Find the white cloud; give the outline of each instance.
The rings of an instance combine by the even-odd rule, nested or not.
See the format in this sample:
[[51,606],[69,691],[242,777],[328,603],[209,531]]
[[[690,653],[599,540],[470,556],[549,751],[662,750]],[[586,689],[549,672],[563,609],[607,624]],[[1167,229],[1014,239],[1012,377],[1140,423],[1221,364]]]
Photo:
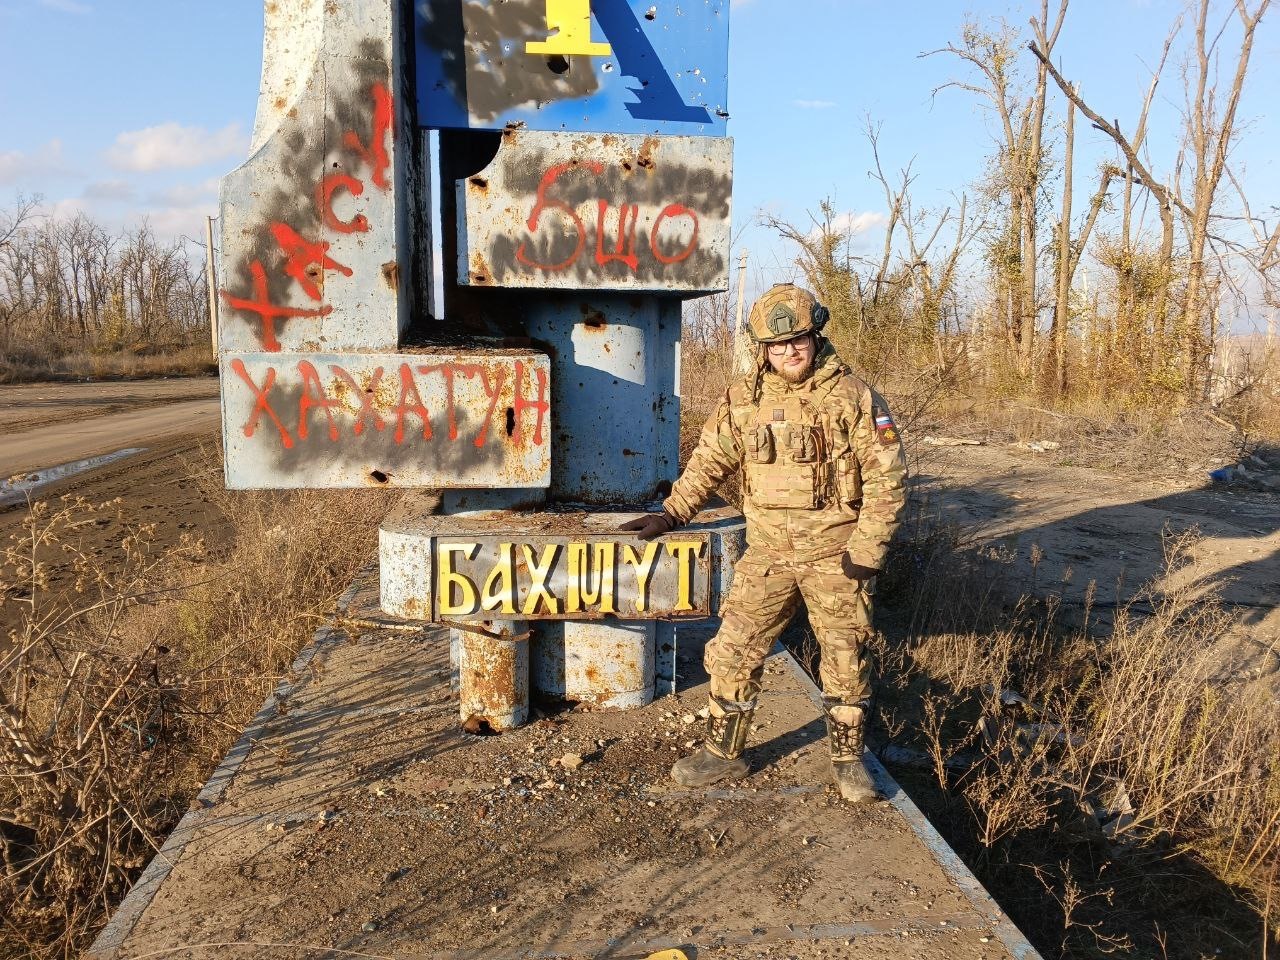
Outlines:
[[11,185],[33,177],[45,177],[65,172],[61,141],[56,138],[29,153],[15,150],[0,152],[0,185]]
[[825,100],[796,99],[792,101],[795,106],[804,109],[829,109],[837,106],[837,102]]
[[[836,215],[832,220],[831,229],[837,232],[846,234],[852,237],[857,236],[872,229],[886,225],[889,219],[887,215],[881,212],[873,211],[857,212],[849,211]],[[816,237],[821,233],[821,229],[816,227],[810,233],[810,237]]]
[[134,186],[126,181],[118,180],[97,181],[87,184],[82,192],[82,197],[89,200],[116,201],[125,201],[132,200],[136,194]]
[[145,216],[157,237],[168,239],[184,235],[190,238],[204,238],[205,218],[209,215],[216,215],[217,211],[213,206],[206,204],[183,207],[174,206],[146,211],[138,217]]
[[92,12],[92,7],[77,0],[38,0],[39,4],[45,7],[63,12],[78,14],[87,14]]
[[197,183],[182,183],[171,186],[155,195],[153,202],[168,207],[188,207],[200,204],[208,206],[216,206],[220,182],[220,177],[213,177]]
[[107,160],[118,169],[141,172],[197,167],[232,156],[242,156],[248,151],[249,139],[237,122],[216,131],[210,131],[198,126],[182,126],[174,121],[140,130],[124,132],[118,135],[115,142],[106,152]]
[[48,213],[51,218],[57,220],[71,220],[82,213],[96,218],[92,205],[81,198],[76,197],[58,200],[48,208]]

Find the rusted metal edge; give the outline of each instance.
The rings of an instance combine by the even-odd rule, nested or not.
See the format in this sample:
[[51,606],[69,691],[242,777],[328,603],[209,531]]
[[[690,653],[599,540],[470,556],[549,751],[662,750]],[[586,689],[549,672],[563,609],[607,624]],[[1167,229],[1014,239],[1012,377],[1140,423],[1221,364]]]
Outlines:
[[[978,879],[938,832],[872,752],[868,750],[863,756],[879,791],[903,817],[916,835],[925,845],[944,872],[970,902],[978,914],[989,920],[992,931],[1015,960],[1042,960],[1041,956],[1012,921],[1006,915]],[[785,653],[784,660],[817,708],[822,709],[822,692],[791,654],[779,642],[774,651]]]
[[[270,721],[277,715],[280,702],[305,686],[309,679],[308,667],[332,648],[347,640],[347,633],[327,623],[317,629],[311,641],[302,648],[291,665],[289,674],[268,694],[259,710],[219,764],[197,796],[191,810],[183,816],[116,909],[107,924],[83,956],[88,960],[108,960],[116,956],[167,877],[204,821],[206,809],[218,802]],[[345,614],[355,599],[361,586],[377,572],[372,564],[361,571],[336,603],[337,614]]]

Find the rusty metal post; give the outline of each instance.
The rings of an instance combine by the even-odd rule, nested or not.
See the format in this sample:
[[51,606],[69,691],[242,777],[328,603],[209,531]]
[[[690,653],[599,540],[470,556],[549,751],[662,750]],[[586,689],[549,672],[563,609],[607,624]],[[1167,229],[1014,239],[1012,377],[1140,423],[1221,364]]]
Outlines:
[[462,723],[487,724],[493,731],[500,732],[516,728],[527,722],[529,698],[529,631],[523,621],[494,621],[486,625],[451,631],[458,638],[459,714]]

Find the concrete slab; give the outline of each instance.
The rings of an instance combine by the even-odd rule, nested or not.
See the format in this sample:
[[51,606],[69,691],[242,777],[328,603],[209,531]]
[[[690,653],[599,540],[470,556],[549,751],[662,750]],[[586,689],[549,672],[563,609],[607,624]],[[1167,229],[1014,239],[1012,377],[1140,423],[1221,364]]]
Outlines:
[[[669,764],[699,735],[691,716],[706,698],[698,648],[682,639],[678,692],[639,710],[618,713],[565,710],[501,737],[471,737],[458,729],[450,683],[446,630],[387,622],[383,629],[323,629],[295,666],[295,678],[272,697],[89,953],[89,957],[304,957],[544,958],[639,957],[678,946],[693,960],[781,957],[1035,958],[1036,954],[888,776],[877,769],[890,803],[850,808],[829,787],[817,691],[785,651],[770,658],[748,779],[724,789],[688,791],[667,780]],[[379,623],[374,590],[367,585],[349,609],[362,626]]]

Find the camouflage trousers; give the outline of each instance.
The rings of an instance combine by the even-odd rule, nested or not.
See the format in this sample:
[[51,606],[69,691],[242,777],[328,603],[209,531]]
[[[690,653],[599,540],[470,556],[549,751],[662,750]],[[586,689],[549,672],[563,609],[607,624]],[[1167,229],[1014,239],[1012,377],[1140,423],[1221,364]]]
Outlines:
[[842,555],[804,563],[795,563],[779,557],[771,551],[750,547],[736,565],[729,596],[722,606],[723,625],[706,647],[704,665],[711,678],[710,691],[718,697],[741,702],[752,700],[760,690],[764,660],[803,599],[820,648],[820,674],[824,694],[850,705],[870,697],[869,669],[864,648],[871,635],[873,581],[861,586],[842,573]]

